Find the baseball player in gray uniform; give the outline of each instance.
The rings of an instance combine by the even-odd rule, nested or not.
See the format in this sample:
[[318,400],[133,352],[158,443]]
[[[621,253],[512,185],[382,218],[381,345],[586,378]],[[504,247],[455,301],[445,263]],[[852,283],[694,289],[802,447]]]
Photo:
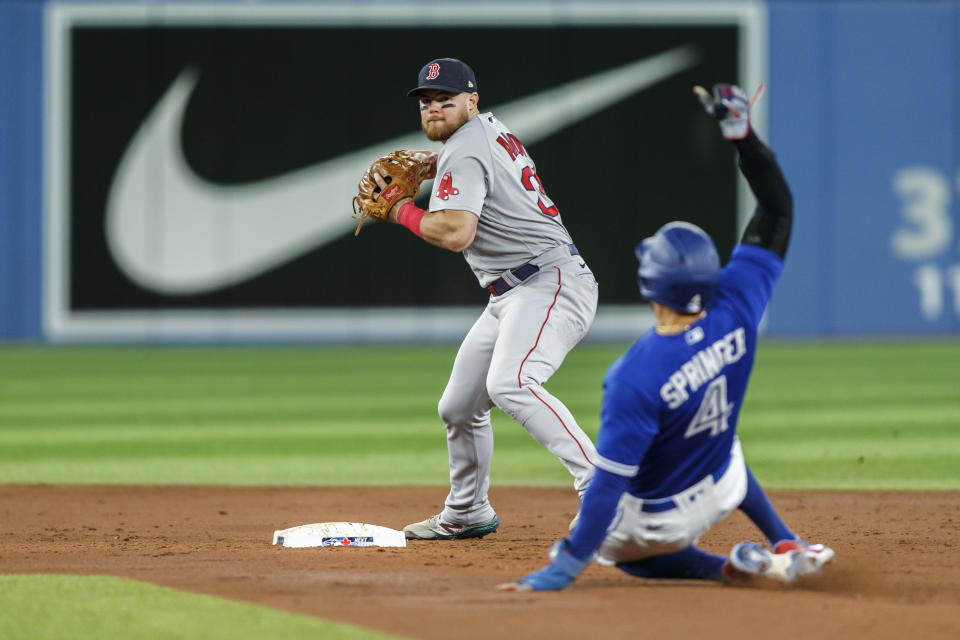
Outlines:
[[490,410],[495,405],[526,429],[541,444],[558,457],[574,477],[574,489],[583,494],[595,470],[596,450],[565,405],[542,387],[592,325],[599,293],[596,280],[564,227],[558,207],[547,195],[530,154],[519,140],[493,113],[479,113],[477,81],[471,67],[457,59],[445,58],[429,61],[420,72],[417,86],[407,94],[419,98],[422,129],[430,140],[444,142],[441,152],[429,159],[436,164],[434,188],[427,211],[417,208],[408,197],[395,203],[388,216],[431,244],[463,254],[482,287],[490,291],[489,303],[464,339],[438,407],[447,431],[451,488],[441,513],[403,528],[407,539],[459,539],[481,537],[498,530],[499,519],[487,496],[493,445]]

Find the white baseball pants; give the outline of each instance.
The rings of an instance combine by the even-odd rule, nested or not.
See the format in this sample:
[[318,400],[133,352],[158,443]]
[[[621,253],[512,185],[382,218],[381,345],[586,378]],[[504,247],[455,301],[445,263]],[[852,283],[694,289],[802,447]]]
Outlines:
[[446,425],[451,485],[441,520],[455,524],[475,524],[491,519],[495,513],[487,498],[493,446],[490,410],[494,405],[525,428],[538,442],[559,458],[574,477],[574,488],[584,492],[594,472],[595,448],[565,405],[542,387],[588,330],[595,315],[598,291],[595,277],[580,257],[557,251],[541,265],[539,273],[499,296],[492,296],[484,312],[469,331],[458,352],[450,378],[438,405],[439,415]]
[[657,502],[673,501],[673,508],[652,513],[643,510],[644,500],[624,492],[618,506],[618,512],[610,531],[597,552],[597,562],[609,565],[640,560],[652,556],[676,552],[693,545],[713,526],[724,519],[740,505],[746,496],[747,486],[746,468],[739,440],[735,439],[730,454],[730,461],[724,473],[718,478],[708,475],[681,493]]

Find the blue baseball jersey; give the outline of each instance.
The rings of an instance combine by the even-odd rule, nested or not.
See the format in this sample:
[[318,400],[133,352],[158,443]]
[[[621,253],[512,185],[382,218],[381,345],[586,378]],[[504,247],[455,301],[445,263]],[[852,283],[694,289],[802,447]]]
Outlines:
[[665,336],[649,331],[610,367],[604,379],[604,392],[597,446],[599,457],[596,467],[630,480],[626,490],[639,498],[664,498],[679,493],[711,473],[717,474],[726,468],[755,355],[758,326],[784,264],[780,257],[768,250],[746,243],[736,247],[727,266],[722,269],[715,300],[705,317],[680,334]]

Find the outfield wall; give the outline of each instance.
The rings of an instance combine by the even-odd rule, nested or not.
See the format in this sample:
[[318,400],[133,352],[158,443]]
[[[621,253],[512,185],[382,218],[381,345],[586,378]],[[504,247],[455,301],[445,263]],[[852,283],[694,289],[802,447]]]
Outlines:
[[770,133],[795,193],[798,219],[789,265],[775,298],[772,327],[779,333],[809,334],[906,333],[928,334],[957,332],[960,320],[960,213],[960,16],[960,4],[953,2],[773,2],[770,13]]
[[[526,143],[550,193],[601,284],[601,309],[592,337],[623,339],[648,322],[634,296],[632,245],[666,221],[683,216],[709,229],[726,255],[753,205],[734,169],[732,154],[688,95],[690,85],[733,78],[750,89],[764,81],[769,88],[756,112],[756,125],[776,150],[794,191],[797,219],[786,272],[771,306],[767,331],[773,335],[840,336],[955,333],[960,323],[960,245],[956,231],[960,190],[960,2],[573,2],[487,3],[81,2],[2,1],[0,11],[0,338],[33,340],[456,339],[469,325],[485,299],[460,257],[426,247],[396,229],[369,226],[355,240],[346,202],[357,176],[381,146],[420,146],[422,139],[402,97],[410,79],[373,71],[378,65],[415,71],[426,59],[453,54],[477,68],[483,106],[492,107]],[[598,102],[598,79],[607,72],[623,94]],[[581,113],[560,97],[590,96],[595,110]],[[548,108],[526,109],[519,99],[548,96]],[[420,38],[418,47],[394,46]]]

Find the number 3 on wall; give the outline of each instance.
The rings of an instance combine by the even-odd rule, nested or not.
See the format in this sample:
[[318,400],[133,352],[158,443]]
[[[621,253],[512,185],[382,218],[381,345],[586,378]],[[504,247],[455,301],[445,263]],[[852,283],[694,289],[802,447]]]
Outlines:
[[[954,236],[954,222],[950,215],[951,191],[948,178],[940,171],[931,167],[916,166],[903,168],[895,173],[893,179],[893,189],[900,196],[902,203],[902,215],[906,224],[894,230],[891,236],[891,248],[894,256],[905,261],[933,260],[949,249]],[[918,265],[914,272],[914,282],[920,297],[920,311],[927,320],[936,320],[942,315],[945,304],[945,289],[952,289],[955,315],[960,318],[960,264],[944,268],[931,262]],[[960,189],[960,172],[957,176],[957,188]]]
[[950,190],[947,178],[938,170],[928,167],[908,167],[895,172],[893,180],[893,189],[901,198],[903,203],[902,214],[907,222],[912,224],[912,228],[902,227],[895,230],[891,237],[891,247],[894,255],[903,260],[917,260],[935,257],[947,249],[953,236],[953,222],[949,214]]

